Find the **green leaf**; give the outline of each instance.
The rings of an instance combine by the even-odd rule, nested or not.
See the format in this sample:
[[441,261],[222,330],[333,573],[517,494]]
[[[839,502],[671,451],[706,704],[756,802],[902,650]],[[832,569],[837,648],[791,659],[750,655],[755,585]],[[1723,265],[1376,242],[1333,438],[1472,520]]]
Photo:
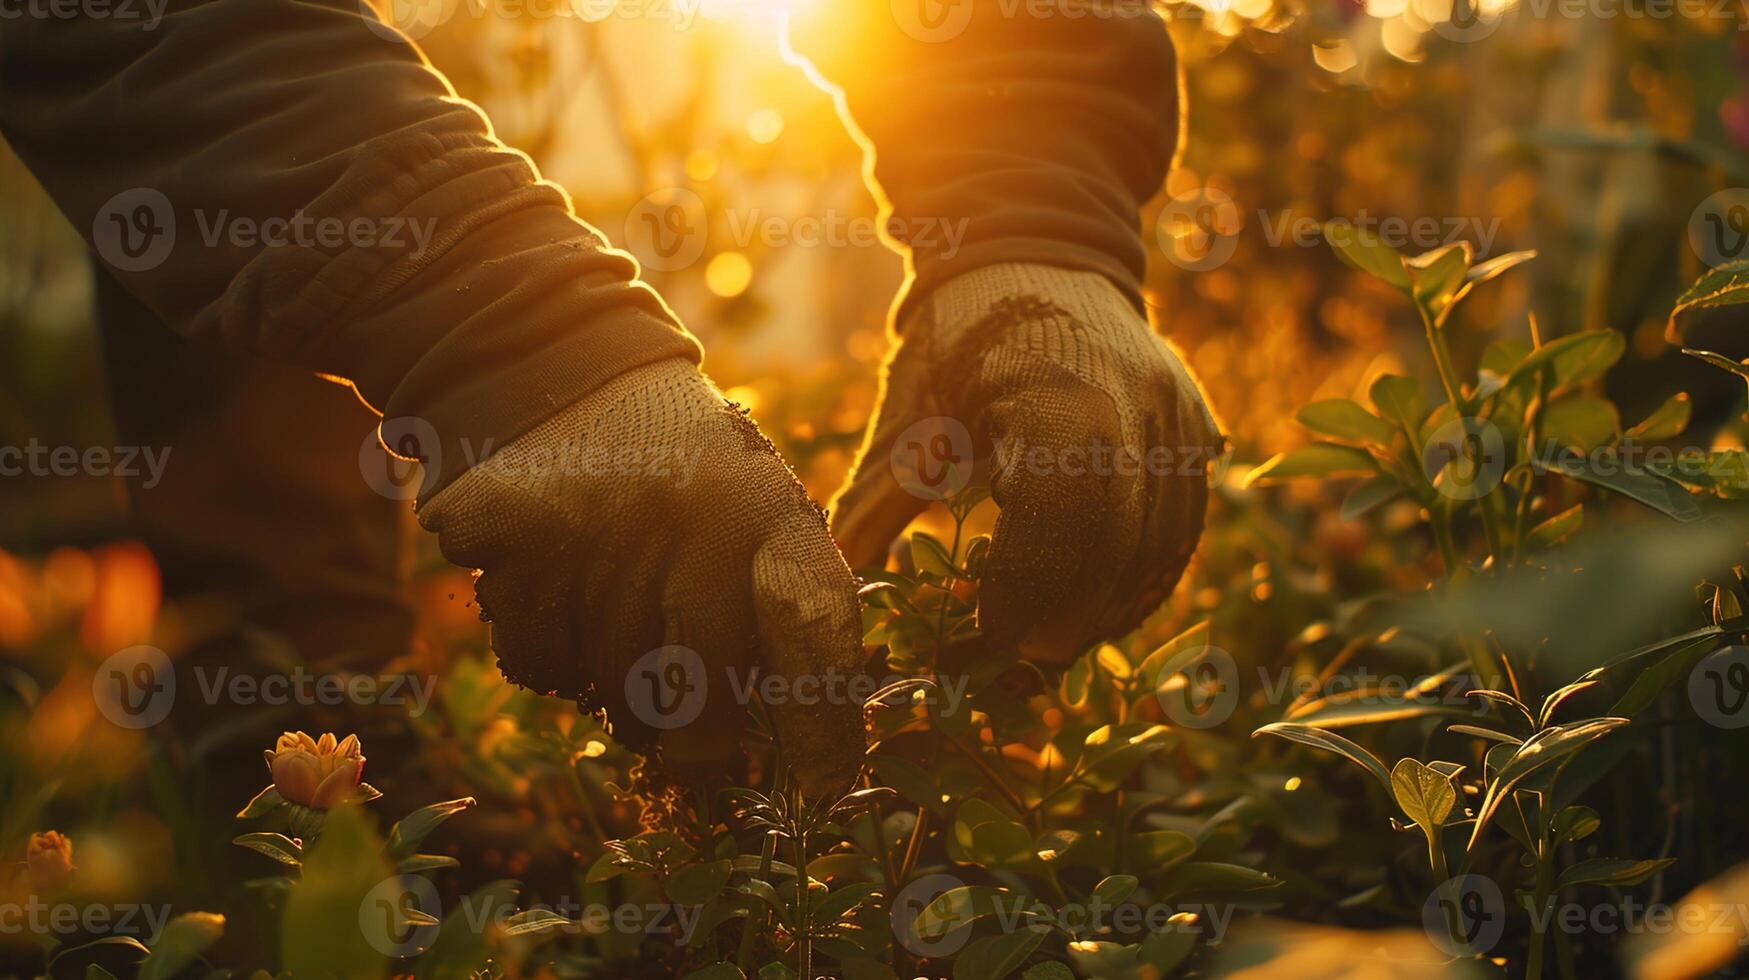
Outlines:
[[1186,862],[1176,865],[1167,874],[1165,890],[1170,894],[1217,892],[1221,893],[1263,890],[1281,886],[1284,882],[1269,873],[1238,864],[1205,862]]
[[447,819],[476,805],[476,801],[473,796],[429,805],[411,813],[391,827],[387,845],[388,854],[398,859],[411,855],[427,835]]
[[295,841],[279,833],[267,832],[259,832],[240,835],[233,839],[233,843],[256,851],[284,864],[294,867],[302,867],[302,847]]
[[137,980],[170,980],[191,965],[222,936],[225,924],[224,916],[206,912],[191,912],[175,917],[166,924],[140,968]]
[[1516,785],[1535,772],[1569,757],[1605,734],[1630,722],[1627,718],[1609,717],[1588,720],[1541,730],[1516,748],[1490,782],[1482,803],[1478,809],[1475,824],[1467,846],[1472,848],[1498,808]]
[[1389,446],[1397,430],[1390,423],[1368,411],[1355,401],[1343,397],[1309,403],[1298,410],[1294,416],[1300,424],[1317,433],[1347,442]]
[[1338,219],[1325,224],[1323,228],[1324,237],[1343,261],[1353,267],[1376,277],[1406,293],[1410,291],[1411,283],[1401,255],[1381,239],[1376,233],[1360,228],[1345,220]]
[[572,925],[572,921],[549,909],[537,908],[517,913],[505,919],[498,934],[507,938],[562,929]]
[[968,945],[955,957],[952,977],[956,980],[1002,980],[1021,966],[1051,931],[1049,926],[1035,924],[1022,927],[1013,932],[979,938]]
[[1744,304],[1749,301],[1749,259],[1723,264],[1709,271],[1688,288],[1676,301],[1669,320],[1671,330],[1680,335],[1682,326],[1680,322],[1686,315],[1701,309]]
[[938,539],[923,530],[912,533],[910,545],[912,559],[918,571],[946,578],[954,575],[954,566],[947,547]]
[[1470,285],[1480,285],[1512,269],[1537,257],[1535,249],[1507,253],[1476,264],[1468,270],[1466,278]]
[[392,874],[369,816],[356,806],[344,806],[328,811],[320,836],[305,852],[302,878],[290,892],[281,923],[281,943],[286,971],[297,977],[339,976],[359,980],[383,976],[387,957],[371,945],[360,925],[360,909],[372,890]]
[[1136,860],[1138,866],[1150,869],[1162,868],[1178,862],[1188,857],[1195,851],[1196,842],[1189,834],[1173,830],[1159,830],[1137,833],[1130,838],[1130,850]]
[[1625,436],[1629,439],[1648,441],[1659,441],[1676,437],[1686,429],[1691,418],[1692,400],[1686,392],[1678,392],[1663,403],[1643,420],[1627,430]]
[[1537,524],[1529,533],[1529,541],[1536,547],[1547,548],[1559,543],[1581,528],[1583,517],[1583,504],[1575,504],[1574,506]]
[[1675,482],[1650,470],[1632,468],[1615,453],[1599,456],[1595,454],[1577,457],[1566,454],[1559,455],[1545,463],[1537,463],[1537,468],[1547,472],[1555,472],[1574,480],[1622,495],[1682,523],[1700,522],[1704,515],[1690,492]]
[[1382,374],[1371,384],[1369,391],[1369,397],[1377,411],[1384,417],[1393,421],[1409,434],[1417,433],[1426,412],[1425,402],[1418,382],[1412,378],[1390,374]]
[[1353,447],[1330,443],[1315,442],[1277,455],[1250,472],[1245,481],[1246,486],[1295,478],[1370,475],[1378,472],[1378,465],[1369,452]]
[[1134,892],[1139,885],[1139,881],[1134,875],[1110,875],[1096,884],[1092,892],[1093,898],[1106,905],[1115,907],[1120,904]]
[[1465,282],[1473,257],[1473,251],[1469,243],[1461,241],[1404,260],[1412,282],[1412,294],[1415,301],[1437,316],[1451,303]]
[[275,786],[269,785],[255,796],[240,810],[234,815],[238,819],[253,819],[264,815],[282,806],[286,803]]
[[925,768],[913,761],[899,756],[883,754],[869,755],[868,760],[881,784],[891,787],[911,803],[939,812],[944,812],[942,794],[936,784],[934,776]]
[[917,936],[927,940],[939,939],[955,929],[984,916],[997,915],[1008,917],[1026,914],[1038,915],[1048,911],[1042,904],[1018,894],[986,885],[967,885],[945,891],[918,913],[914,924]]
[[1045,961],[1028,968],[1022,976],[1022,980],[1075,980],[1073,972],[1063,963],[1056,961]]
[[840,961],[840,969],[842,973],[842,980],[899,980],[891,968],[877,960],[866,957],[848,957]]
[[1694,666],[1717,646],[1717,639],[1709,636],[1678,648],[1639,670],[1629,688],[1611,707],[1610,712],[1614,716],[1633,717],[1651,705],[1666,690],[1688,676]]
[[1485,727],[1460,724],[1450,725],[1448,730],[1455,733],[1464,734],[1509,744],[1521,744],[1523,740],[1515,736]]
[[716,897],[728,880],[732,869],[732,859],[726,858],[716,861],[686,866],[670,876],[667,882],[667,893],[671,900],[682,905],[703,905]]
[[1574,805],[1563,808],[1556,816],[1551,827],[1556,843],[1567,843],[1576,842],[1589,836],[1601,827],[1601,821],[1597,812],[1588,806]]
[[1618,859],[1593,859],[1582,861],[1563,870],[1557,878],[1556,889],[1587,884],[1626,887],[1637,886],[1675,862],[1675,858],[1638,860]]
[[461,862],[453,857],[429,854],[414,854],[397,863],[396,872],[400,874],[413,874],[459,867]]
[[1404,495],[1410,488],[1391,476],[1380,475],[1357,485],[1346,495],[1340,507],[1340,518],[1345,521],[1353,521]]
[[1507,381],[1508,386],[1533,380],[1539,370],[1546,369],[1548,388],[1551,393],[1570,387],[1600,375],[1619,360],[1625,352],[1626,342],[1621,334],[1612,330],[1596,330],[1577,333],[1553,340],[1536,349],[1513,370]]
[[1619,413],[1612,401],[1601,397],[1579,394],[1558,399],[1547,406],[1542,413],[1542,428],[1545,441],[1585,453],[1614,442],[1620,429]]
[[1340,735],[1307,725],[1284,722],[1278,722],[1261,727],[1253,732],[1253,737],[1264,734],[1270,734],[1326,751],[1337,753],[1367,770],[1388,793],[1392,791],[1391,777],[1380,760],[1366,749]]
[[1432,846],[1439,846],[1441,830],[1455,805],[1457,797],[1450,777],[1412,758],[1404,758],[1391,770],[1391,785],[1396,801],[1408,818],[1422,829]]

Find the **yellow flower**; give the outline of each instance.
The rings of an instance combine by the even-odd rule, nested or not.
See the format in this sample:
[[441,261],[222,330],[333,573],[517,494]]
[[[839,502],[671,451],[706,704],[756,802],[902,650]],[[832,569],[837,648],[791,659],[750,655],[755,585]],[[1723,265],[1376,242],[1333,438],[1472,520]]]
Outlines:
[[74,868],[72,861],[72,844],[70,839],[56,831],[49,831],[31,834],[27,845],[26,863],[33,884],[45,889],[59,888],[65,882]]
[[265,758],[275,787],[285,801],[317,809],[326,809],[353,799],[357,795],[365,760],[356,734],[338,741],[332,733],[324,733],[318,740],[301,731],[280,735],[275,749],[266,751]]

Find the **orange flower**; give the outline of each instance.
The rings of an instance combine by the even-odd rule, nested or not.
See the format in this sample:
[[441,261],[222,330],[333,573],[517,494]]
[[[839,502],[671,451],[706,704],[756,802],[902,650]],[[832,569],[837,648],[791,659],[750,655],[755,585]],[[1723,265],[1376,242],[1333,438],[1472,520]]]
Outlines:
[[365,761],[357,735],[349,735],[339,742],[332,733],[324,733],[318,740],[301,731],[280,735],[275,749],[264,752],[266,761],[276,789],[285,801],[317,809],[326,809],[353,799],[357,794]]
[[50,830],[31,834],[27,845],[26,863],[32,882],[40,888],[49,889],[57,888],[63,885],[73,870],[71,840],[57,831]]

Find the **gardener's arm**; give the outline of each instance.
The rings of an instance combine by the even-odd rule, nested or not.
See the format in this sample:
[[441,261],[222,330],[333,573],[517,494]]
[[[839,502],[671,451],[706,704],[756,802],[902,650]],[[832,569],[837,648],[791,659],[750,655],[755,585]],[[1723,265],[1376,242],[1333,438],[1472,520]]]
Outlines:
[[[363,14],[355,0],[170,0],[161,20],[59,15],[46,4],[0,26],[0,130],[122,282],[176,330],[348,380],[388,417],[419,417],[417,450],[438,474],[420,499],[420,516],[454,561],[484,570],[477,587],[506,675],[518,682],[608,707],[617,732],[635,744],[659,734],[675,761],[717,766],[733,755],[744,706],[733,702],[722,669],[763,663],[779,674],[855,670],[861,653],[853,580],[817,512],[778,457],[695,368],[700,351],[626,257],[573,216],[563,192],[541,181],[527,158],[497,142],[480,112],[458,98],[412,47]],[[859,706],[839,703],[774,709],[804,779],[818,784],[855,767],[862,745]],[[627,672],[646,650],[688,644],[706,660],[709,678],[653,671],[650,682],[684,687],[672,692],[627,683]],[[674,710],[697,707],[709,693],[696,721],[674,725]],[[239,451],[271,451],[271,432]],[[470,466],[496,449],[496,465]]]
[[1146,321],[1141,289],[1146,254],[1137,209],[1160,189],[1170,162],[1178,124],[1174,53],[1163,23],[1145,0],[899,0],[840,4],[817,19],[799,21],[791,41],[839,94],[841,112],[857,129],[872,162],[872,185],[907,260],[908,277],[893,318],[899,337],[884,374],[880,407],[854,473],[833,504],[833,526],[853,564],[878,563],[892,539],[941,487],[924,486],[947,455],[974,455],[991,469],[993,495],[1000,507],[979,613],[987,636],[1019,643],[1037,659],[1065,660],[1093,639],[1128,631],[1167,596],[1185,568],[1202,526],[1209,466],[1222,442],[1194,381]]

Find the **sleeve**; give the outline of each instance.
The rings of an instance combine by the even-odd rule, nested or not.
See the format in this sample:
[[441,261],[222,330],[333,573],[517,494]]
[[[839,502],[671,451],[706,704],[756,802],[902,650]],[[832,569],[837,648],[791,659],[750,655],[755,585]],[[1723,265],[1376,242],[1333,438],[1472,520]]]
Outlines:
[[378,21],[358,0],[110,0],[69,18],[43,14],[66,6],[36,4],[31,15],[0,20],[0,131],[119,281],[175,330],[351,382],[367,403],[390,417],[417,416],[438,442],[417,448],[437,474],[429,495],[476,461],[630,367],[678,356],[699,360],[700,349],[653,290],[638,280],[636,262],[574,216],[565,192],[541,179],[528,157],[499,143],[481,112],[457,96],[412,44]]
[[792,21],[788,44],[818,81],[836,94],[840,113],[864,148],[867,182],[881,204],[888,235],[906,256],[909,276],[896,318],[902,320],[907,303],[954,275],[1001,262],[1034,262],[1105,273],[1140,307],[1146,254],[1137,211],[1162,187],[1176,142],[1179,112],[1174,51],[1164,24],[1148,0],[833,0]]

